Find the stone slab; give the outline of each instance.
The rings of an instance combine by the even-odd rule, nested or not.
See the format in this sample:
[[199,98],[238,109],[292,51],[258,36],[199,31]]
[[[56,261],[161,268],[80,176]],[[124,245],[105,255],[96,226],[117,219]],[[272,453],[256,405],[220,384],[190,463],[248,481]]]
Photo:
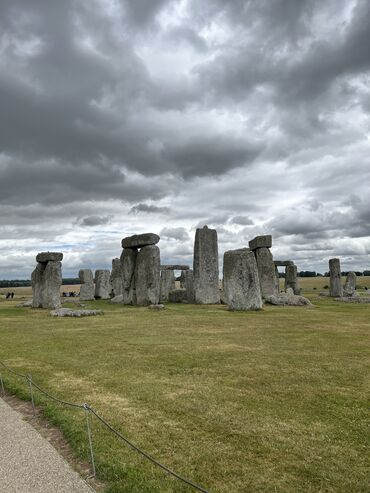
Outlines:
[[255,250],[259,248],[271,248],[272,246],[272,236],[270,235],[261,235],[263,236],[258,236],[253,239],[254,240],[249,241],[249,247],[251,250]]
[[59,252],[41,252],[37,254],[36,259],[37,262],[44,263],[51,261],[57,261],[59,262],[63,260],[63,253]]
[[174,264],[172,265],[161,265],[160,269],[163,270],[181,270],[181,271],[185,270],[189,270],[191,268],[187,265]]
[[150,245],[154,245],[159,242],[160,238],[157,234],[151,233],[143,233],[145,234],[134,235],[122,239],[122,248],[139,248],[144,247]]

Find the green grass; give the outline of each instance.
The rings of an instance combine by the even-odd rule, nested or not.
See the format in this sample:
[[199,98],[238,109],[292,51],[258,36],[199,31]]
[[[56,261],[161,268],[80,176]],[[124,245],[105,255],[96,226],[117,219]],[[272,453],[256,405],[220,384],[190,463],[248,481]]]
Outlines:
[[[228,312],[225,306],[193,306],[168,304],[165,311],[154,312],[144,308],[113,306],[103,301],[90,303],[89,307],[100,307],[106,312],[103,316],[79,319],[56,319],[49,317],[47,311],[16,308],[15,302],[0,301],[0,359],[20,371],[30,373],[35,381],[52,393],[73,402],[88,402],[124,434],[168,466],[214,492],[369,492],[369,471],[370,305],[341,304],[330,299],[315,297],[314,284],[307,287],[316,309],[268,307],[260,312]],[[136,492],[183,492],[192,491],[150,464],[111,436],[97,421],[93,421],[93,439],[99,477],[107,481],[109,493]],[[84,416],[82,412],[64,408],[37,397],[49,418],[60,426],[78,456],[88,457]],[[27,389],[23,382],[2,372],[8,386],[26,396]]]

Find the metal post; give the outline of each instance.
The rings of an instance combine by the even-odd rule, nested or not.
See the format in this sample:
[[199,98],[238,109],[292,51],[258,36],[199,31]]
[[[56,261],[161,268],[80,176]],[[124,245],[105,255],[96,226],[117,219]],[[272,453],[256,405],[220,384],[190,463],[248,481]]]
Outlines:
[[5,394],[4,384],[3,381],[2,375],[0,372],[0,381],[2,392],[3,397]]
[[28,383],[29,381],[30,393],[31,399],[33,411],[33,415],[35,418],[36,412],[35,414],[35,409],[33,393],[32,381],[32,377],[33,376],[29,375],[27,377]]
[[87,477],[87,479],[91,479],[95,477],[96,475],[94,456],[92,444],[92,439],[90,426],[89,419],[90,408],[89,407],[86,403],[82,406],[84,406],[86,419],[87,432],[88,436],[89,446],[91,459],[92,473],[91,475]]

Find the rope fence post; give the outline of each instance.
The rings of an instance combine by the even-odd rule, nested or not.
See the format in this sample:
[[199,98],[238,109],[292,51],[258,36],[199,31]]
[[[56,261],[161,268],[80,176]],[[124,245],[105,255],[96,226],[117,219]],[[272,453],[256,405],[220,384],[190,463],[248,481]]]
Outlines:
[[92,470],[92,474],[87,477],[87,479],[91,479],[95,477],[96,475],[95,463],[93,449],[92,442],[92,438],[90,424],[89,418],[90,408],[89,406],[86,402],[83,406],[85,411],[86,420],[86,424],[88,437],[90,453]]
[[36,414],[35,411],[34,398],[33,393],[32,380],[32,376],[29,374],[27,377],[28,382],[29,384],[31,400],[32,403],[33,413],[34,418]]
[[0,375],[0,383],[2,391],[2,395],[4,396],[5,395],[5,391],[3,379],[1,372]]

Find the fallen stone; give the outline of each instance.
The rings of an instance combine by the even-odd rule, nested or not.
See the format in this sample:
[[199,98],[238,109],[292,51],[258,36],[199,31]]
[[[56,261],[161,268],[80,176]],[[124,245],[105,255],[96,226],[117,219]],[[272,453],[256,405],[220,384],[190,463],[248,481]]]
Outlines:
[[119,295],[114,297],[110,299],[110,302],[114,304],[118,304],[123,303],[123,294],[121,294]]
[[67,308],[60,308],[49,312],[51,313],[49,314],[54,317],[77,317],[92,316],[104,314],[101,310],[74,310]]
[[196,229],[194,248],[194,267],[193,265],[194,280],[195,302],[199,304],[215,304],[220,303],[219,284],[218,246],[217,231],[204,226],[205,227]]
[[157,234],[151,233],[144,233],[146,234],[135,235],[122,239],[122,248],[139,248],[144,247],[150,245],[154,245],[159,242],[160,238]]
[[59,262],[63,260],[63,253],[59,252],[42,252],[37,254],[36,259],[37,262],[44,263],[51,261]]
[[362,297],[358,295],[356,296],[346,297],[344,296],[339,298],[335,298],[334,301],[337,301],[347,303],[353,303],[366,304],[370,303],[370,298],[368,297]]
[[255,250],[254,253],[256,259],[262,298],[263,297],[274,295],[278,292],[277,288],[276,273],[275,266],[272,255],[268,247],[262,247]]
[[143,246],[139,252],[136,259],[135,278],[136,305],[143,306],[153,304],[159,304],[160,290],[160,249],[155,245]]
[[27,300],[16,305],[16,307],[22,308],[25,307],[32,307],[33,305],[33,299],[29,299],[31,300]]
[[155,310],[164,310],[165,308],[166,307],[162,304],[157,304],[155,305],[153,304],[148,306],[148,309]]
[[168,299],[169,297],[169,302],[176,303],[186,303],[188,302],[186,289],[175,289],[169,292],[169,294]]
[[161,265],[160,269],[163,270],[178,270],[182,271],[184,270],[188,270],[191,268],[187,265],[174,264],[172,265]]
[[341,272],[340,261],[337,257],[329,260],[330,282],[330,296],[335,297],[343,297],[343,290],[341,282]]
[[258,236],[253,239],[249,242],[249,248],[254,251],[255,250],[259,248],[271,248],[272,244],[272,236],[270,235],[265,235],[261,236]]
[[292,289],[289,287],[286,293],[283,292],[276,295],[269,296],[265,298],[265,303],[269,304],[281,306],[313,306],[308,299],[304,297],[299,295],[295,295]]
[[228,305],[230,310],[246,311],[247,310],[258,310],[262,308],[262,300],[257,265],[255,255],[250,249],[244,248],[245,249],[232,250],[225,252],[224,256],[223,271],[223,287],[225,300]]

